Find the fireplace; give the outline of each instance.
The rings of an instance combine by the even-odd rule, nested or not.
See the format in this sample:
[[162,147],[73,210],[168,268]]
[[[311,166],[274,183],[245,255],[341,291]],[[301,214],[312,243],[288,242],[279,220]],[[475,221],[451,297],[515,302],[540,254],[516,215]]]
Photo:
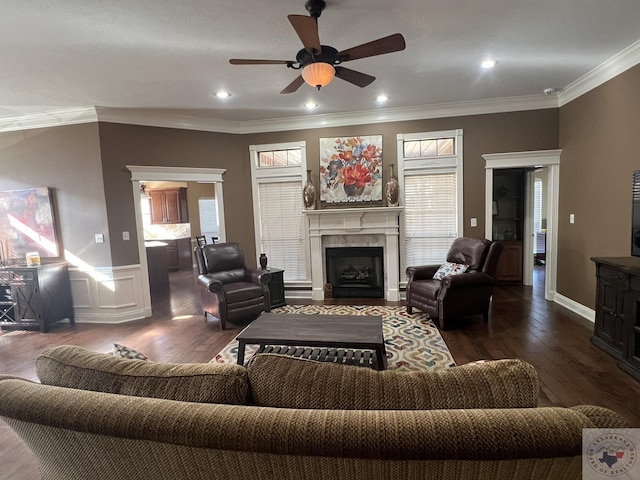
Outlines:
[[327,284],[330,284],[333,297],[338,298],[384,298],[383,247],[339,247],[337,248],[326,248],[325,252],[326,260],[326,276]]
[[[312,300],[321,300],[325,298],[325,288],[328,282],[327,250],[334,248],[379,248],[382,253],[382,267],[369,266],[369,273],[346,272],[342,275],[347,279],[358,280],[358,276],[362,277],[378,271],[379,285],[375,288],[382,289],[382,296],[376,292],[376,297],[382,297],[389,301],[400,301],[399,288],[400,273],[399,262],[399,216],[404,207],[368,207],[366,208],[352,208],[309,210],[303,212],[307,219],[309,232]],[[364,288],[358,285],[349,285],[350,292],[345,296],[362,296]],[[353,267],[361,261],[352,261]]]

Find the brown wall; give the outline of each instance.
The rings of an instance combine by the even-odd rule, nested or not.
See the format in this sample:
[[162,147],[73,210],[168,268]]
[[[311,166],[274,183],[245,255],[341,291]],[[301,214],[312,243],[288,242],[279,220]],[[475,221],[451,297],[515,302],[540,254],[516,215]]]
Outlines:
[[[590,258],[594,256],[629,256],[631,248],[631,187],[632,171],[640,169],[640,135],[638,130],[640,123],[640,65],[624,73],[562,107],[560,111],[560,146],[563,150],[561,158],[559,219],[558,238],[558,292],[581,304],[593,308],[595,304],[595,267]],[[575,213],[575,224],[569,224],[569,213]]]
[[[69,251],[68,259],[72,264],[77,263],[73,256],[92,267],[112,266],[103,183],[100,151],[98,143],[98,128],[96,123],[86,124],[0,133],[0,190],[10,190],[46,186],[52,188],[57,221],[63,249]],[[95,244],[95,233],[104,233],[105,243]]]
[[[112,245],[113,265],[118,266],[138,263],[137,239],[134,234],[136,228],[130,172],[126,169],[126,165],[216,168],[227,169],[223,176],[225,212],[227,220],[227,240],[241,242],[246,248],[254,244],[249,162],[244,161],[245,144],[239,135],[106,123],[100,123],[100,148],[102,153],[106,200],[110,231],[114,232]],[[128,230],[132,232],[131,241],[123,241],[120,232]]]
[[[92,124],[0,134],[0,140],[5,150],[3,159],[10,158],[17,173],[0,180],[0,187],[6,189],[37,185],[59,186],[64,211],[60,214],[65,245],[73,245],[74,253],[92,265],[119,266],[139,263],[137,237],[130,172],[125,165],[178,166],[223,168],[225,213],[228,240],[242,242],[249,263],[256,263],[251,192],[249,145],[305,140],[307,144],[307,160],[317,183],[319,163],[319,137],[325,137],[366,134],[383,134],[384,164],[396,163],[396,135],[400,133],[460,129],[464,129],[464,201],[465,235],[484,237],[484,161],[481,154],[525,150],[558,148],[558,109],[543,110],[402,122],[258,134],[239,135],[106,123]],[[103,232],[108,242],[101,246],[94,243],[93,234]],[[468,227],[470,217],[478,217],[478,227]],[[131,241],[122,241],[122,231],[130,231]]]
[[[248,144],[264,144],[305,140],[307,148],[307,163],[312,172],[314,184],[318,185],[319,155],[319,138],[341,136],[383,134],[383,165],[395,164],[397,168],[397,153],[396,140],[398,134],[463,129],[464,153],[464,234],[469,236],[484,237],[485,162],[481,154],[558,148],[558,109],[553,109],[542,110],[400,122],[284,132],[248,135],[243,136],[246,144],[243,154],[244,161],[249,162]],[[478,218],[478,226],[474,228],[469,227],[472,216]],[[389,171],[385,166],[383,174],[386,182]]]

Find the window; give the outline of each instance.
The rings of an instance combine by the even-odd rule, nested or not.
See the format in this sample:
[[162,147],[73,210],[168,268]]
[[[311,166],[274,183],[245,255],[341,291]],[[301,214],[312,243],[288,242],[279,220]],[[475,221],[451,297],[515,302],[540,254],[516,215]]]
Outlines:
[[542,229],[542,178],[534,178],[534,218],[533,225],[534,233],[539,233]]
[[398,135],[398,148],[399,180],[403,198],[404,212],[401,218],[401,236],[400,240],[401,260],[401,271],[405,270],[407,266],[443,263],[453,240],[462,233],[462,130]]
[[304,141],[299,143],[251,146],[253,195],[257,253],[266,253],[270,267],[283,269],[286,283],[309,281],[308,252],[308,243],[303,214],[304,207],[302,198],[303,174],[306,170],[306,149]]

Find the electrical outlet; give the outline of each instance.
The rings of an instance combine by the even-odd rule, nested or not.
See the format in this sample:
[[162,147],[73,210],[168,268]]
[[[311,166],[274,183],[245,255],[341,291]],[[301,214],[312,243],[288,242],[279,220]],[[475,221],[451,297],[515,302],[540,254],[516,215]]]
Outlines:
[[95,234],[95,242],[98,243],[104,243],[104,234],[100,234],[102,233],[98,234]]
[[570,216],[569,220],[570,224],[574,224],[575,222],[575,214],[571,213]]
[[122,237],[124,241],[126,241],[130,240],[130,236],[129,231],[123,231],[122,233]]
[[471,218],[470,223],[471,227],[477,227],[477,218],[473,217],[475,218]]

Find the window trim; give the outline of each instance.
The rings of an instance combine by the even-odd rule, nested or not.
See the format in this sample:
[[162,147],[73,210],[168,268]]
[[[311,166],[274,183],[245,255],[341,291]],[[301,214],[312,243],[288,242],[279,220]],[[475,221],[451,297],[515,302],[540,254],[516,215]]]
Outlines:
[[[464,233],[464,197],[463,182],[464,178],[463,133],[462,129],[414,133],[397,135],[397,146],[398,178],[400,189],[400,199],[401,205],[406,205],[404,196],[405,188],[405,176],[456,172],[456,199],[457,208],[456,217],[456,225],[459,237]],[[450,155],[404,158],[404,142],[409,141],[438,139],[439,138],[454,138],[454,154]],[[399,238],[400,268],[401,273],[407,270],[406,259],[405,210],[400,214],[400,234]],[[406,278],[400,280],[400,288],[406,288]]]
[[[261,251],[262,240],[261,235],[259,195],[259,183],[276,183],[284,181],[295,182],[299,180],[302,189],[306,182],[307,163],[306,158],[306,141],[294,142],[254,145],[249,145],[252,188],[252,197],[254,228],[255,247],[257,256]],[[301,160],[300,165],[272,166],[259,167],[259,153],[263,151],[286,150],[300,149]],[[309,287],[311,283],[310,246],[307,230],[303,230],[305,243],[307,279],[295,281],[287,281],[285,286],[296,286]]]

